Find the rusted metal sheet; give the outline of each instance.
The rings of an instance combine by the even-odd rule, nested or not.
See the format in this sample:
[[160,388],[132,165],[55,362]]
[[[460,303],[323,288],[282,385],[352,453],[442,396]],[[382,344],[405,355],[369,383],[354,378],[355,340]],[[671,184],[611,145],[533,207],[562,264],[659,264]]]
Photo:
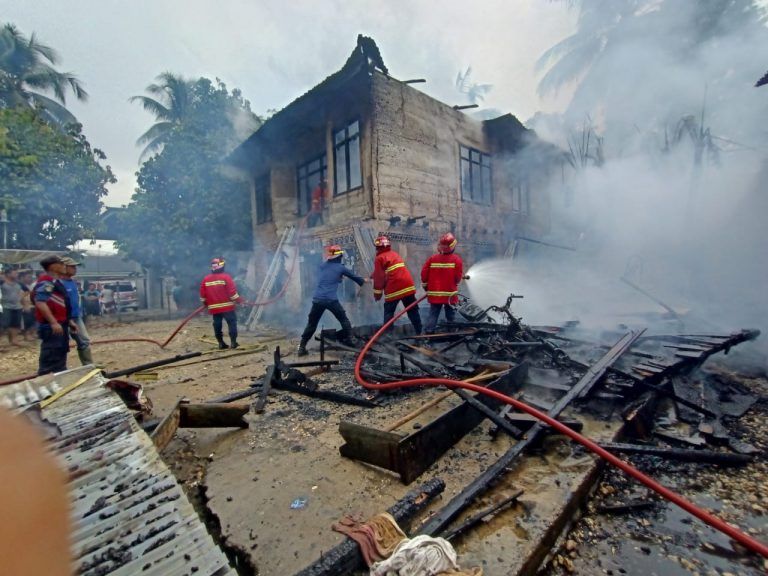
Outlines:
[[[161,459],[150,438],[140,429],[133,415],[116,393],[103,386],[106,381],[101,375],[94,375],[81,385],[42,410],[42,417],[59,428],[61,435],[48,444],[70,477],[69,489],[71,505],[73,556],[77,573],[86,576],[147,574],[152,575],[190,574],[215,576],[236,575],[224,553],[217,547],[172,473]],[[88,371],[79,369],[31,382],[27,385],[38,394],[44,382],[49,392],[53,381],[62,389],[82,378]]]

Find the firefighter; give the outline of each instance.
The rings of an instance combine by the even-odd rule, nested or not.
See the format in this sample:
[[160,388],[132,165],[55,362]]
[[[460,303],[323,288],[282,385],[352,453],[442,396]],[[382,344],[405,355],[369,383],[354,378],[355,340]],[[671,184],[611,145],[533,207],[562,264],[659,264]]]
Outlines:
[[307,226],[311,228],[323,224],[323,211],[325,207],[327,192],[326,180],[322,178],[316,187],[311,191],[311,204],[309,213],[307,219]]
[[[391,249],[391,243],[388,237],[382,235],[373,240],[377,253],[374,264],[373,281],[374,298],[378,301],[384,295],[384,323],[390,320],[394,315],[399,301],[406,307],[415,302],[416,289],[412,277],[403,260],[398,253]],[[417,305],[407,312],[416,334],[420,334],[422,330],[422,323]]]
[[331,312],[340,324],[342,329],[338,339],[342,344],[353,345],[350,339],[352,326],[338,298],[338,288],[345,276],[361,286],[367,281],[359,277],[341,263],[344,252],[339,245],[329,245],[324,250],[324,256],[325,262],[319,267],[318,282],[313,295],[312,304],[297,352],[298,356],[304,356],[308,354],[306,347],[307,343],[314,334],[323,313],[327,310]]
[[[212,258],[211,263],[211,273],[205,276],[200,286],[200,299],[212,316],[214,332],[219,349],[238,348],[237,338],[238,334],[237,326],[236,303],[242,301],[235,284],[230,275],[225,272],[225,260],[221,258]],[[230,344],[226,344],[223,339],[222,325],[223,319],[227,322]]]
[[445,311],[445,317],[448,322],[453,322],[455,318],[455,312],[454,305],[458,303],[458,286],[463,278],[463,261],[454,251],[458,241],[452,233],[446,233],[439,239],[437,247],[438,253],[429,257],[422,267],[421,278],[422,285],[426,292],[428,301],[430,305],[429,315],[426,324],[426,333],[430,334],[434,332],[437,325],[441,309]]

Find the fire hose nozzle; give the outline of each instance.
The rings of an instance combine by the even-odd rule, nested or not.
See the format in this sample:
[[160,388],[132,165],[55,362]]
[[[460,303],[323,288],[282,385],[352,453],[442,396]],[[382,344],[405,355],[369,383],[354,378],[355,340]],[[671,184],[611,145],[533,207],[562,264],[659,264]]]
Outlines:
[[470,275],[467,274],[462,277],[464,280],[468,280],[470,279]]

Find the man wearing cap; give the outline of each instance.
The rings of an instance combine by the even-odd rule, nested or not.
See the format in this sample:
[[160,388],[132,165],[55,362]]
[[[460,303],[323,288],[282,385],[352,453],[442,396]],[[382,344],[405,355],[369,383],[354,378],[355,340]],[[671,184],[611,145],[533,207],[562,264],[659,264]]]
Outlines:
[[[230,275],[225,272],[225,260],[221,258],[213,258],[211,262],[211,273],[205,276],[200,286],[200,300],[207,308],[213,319],[214,332],[219,349],[238,348],[237,336],[238,336],[236,309],[236,303],[243,301],[238,293],[236,285]],[[224,342],[222,327],[224,319],[226,320],[230,339],[230,346]]]
[[339,245],[329,245],[324,250],[324,262],[319,269],[317,285],[313,294],[312,304],[297,352],[297,356],[304,356],[308,354],[306,347],[307,343],[314,334],[322,315],[326,310],[330,311],[339,322],[342,328],[338,340],[344,344],[351,345],[350,339],[352,326],[338,298],[338,288],[345,276],[361,286],[367,281],[356,275],[341,263],[344,252]]
[[66,267],[61,258],[54,255],[40,260],[40,265],[46,271],[39,278],[32,291],[32,296],[35,306],[36,321],[38,322],[38,335],[41,341],[38,375],[66,370],[66,361],[69,348],[69,332],[78,330],[70,318],[70,307],[66,290],[60,280],[61,276],[66,273]]
[[70,334],[76,345],[77,353],[82,365],[93,364],[93,360],[90,345],[90,339],[83,318],[79,289],[77,281],[72,278],[76,275],[79,262],[69,257],[62,257],[62,261],[65,266],[65,271],[61,276],[60,280],[66,289],[70,308],[70,317],[77,327],[77,331]]

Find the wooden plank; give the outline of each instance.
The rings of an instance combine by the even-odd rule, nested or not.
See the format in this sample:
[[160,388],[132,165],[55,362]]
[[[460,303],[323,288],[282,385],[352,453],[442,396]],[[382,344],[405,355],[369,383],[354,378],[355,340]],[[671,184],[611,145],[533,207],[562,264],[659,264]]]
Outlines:
[[170,442],[179,426],[180,418],[180,405],[189,401],[182,398],[177,401],[173,408],[154,430],[150,436],[158,451],[162,451]]
[[737,466],[745,465],[752,461],[752,456],[748,455],[707,450],[670,448],[644,445],[621,443],[601,443],[602,447],[612,452],[627,454],[639,454],[659,457],[663,459],[690,462]]
[[382,431],[346,421],[341,421],[339,425],[339,432],[346,442],[339,449],[341,455],[345,457],[366,462],[392,471],[399,472],[398,446],[402,435],[386,431]]
[[178,362],[203,355],[201,352],[192,352],[190,353],[180,354],[173,357],[163,359],[138,365],[132,367],[119,370],[112,372],[105,373],[104,376],[109,379],[115,378],[158,367]]
[[[464,402],[431,422],[416,432],[403,439],[400,443],[398,449],[399,464],[396,471],[400,473],[401,481],[406,484],[410,483],[428,468],[459,440],[475,427],[484,419],[484,415],[471,407],[468,403]],[[524,362],[509,373],[490,384],[489,388],[505,393],[509,393],[520,384],[527,374],[528,365]],[[474,397],[488,408],[497,410],[501,402],[487,396]]]
[[227,427],[248,428],[248,422],[242,417],[249,412],[249,404],[211,403],[204,404],[180,404],[180,411],[179,426],[183,428],[208,428]]
[[[499,476],[506,472],[519,456],[536,443],[547,428],[540,423],[536,423],[529,431],[526,437],[510,449],[428,520],[420,529],[420,534],[435,535],[441,534],[453,520],[480,495],[486,491]],[[619,340],[600,360],[590,367],[575,386],[558,401],[548,413],[549,417],[556,418],[572,401],[583,393],[588,393],[605,374],[607,369],[641,336],[641,332],[630,332]]]

